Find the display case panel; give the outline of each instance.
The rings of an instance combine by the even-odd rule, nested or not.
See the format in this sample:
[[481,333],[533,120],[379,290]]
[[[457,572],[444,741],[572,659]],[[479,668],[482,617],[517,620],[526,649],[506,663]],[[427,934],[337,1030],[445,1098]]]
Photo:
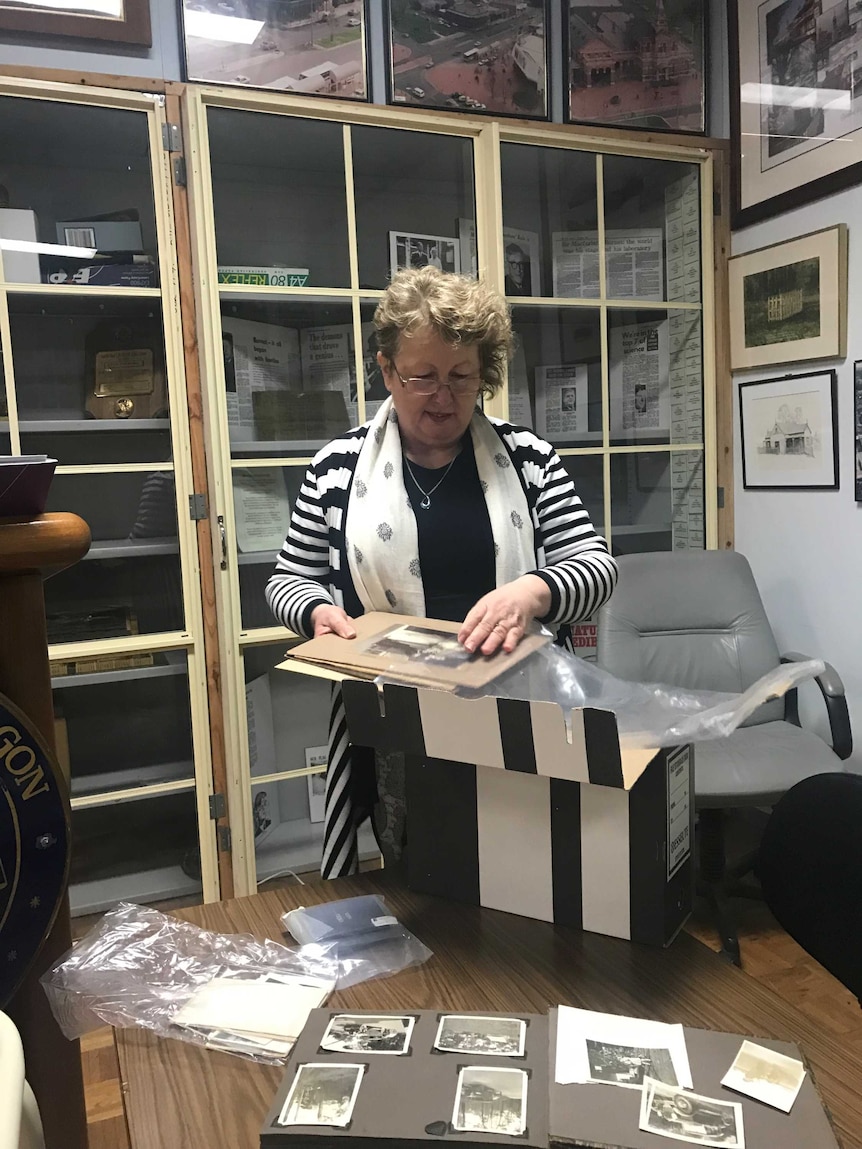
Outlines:
[[701,451],[683,452],[641,452],[611,456],[611,520],[612,551],[615,555],[653,551],[701,549],[706,545],[705,510],[704,457]]
[[509,367],[508,384],[509,417],[512,422],[533,428],[539,436],[560,447],[602,446],[602,370],[600,313],[598,309],[578,307],[556,308],[521,305],[512,308],[512,319],[517,341],[515,357]]
[[343,128],[338,124],[314,119],[210,107],[207,116],[219,282],[285,287],[350,287]]
[[596,157],[594,153],[516,143],[503,143],[500,149],[502,193],[503,232],[501,238],[504,259],[505,293],[508,297],[540,296],[564,298],[595,298],[599,296],[598,214]]
[[698,303],[701,297],[701,202],[700,169],[698,165],[637,157],[603,156],[604,232],[607,297],[613,299],[632,299]]
[[292,508],[301,487],[306,470],[304,466],[280,467],[234,467],[231,472],[233,493],[242,627],[246,630],[276,625],[266,602],[264,592],[287,532]]
[[434,265],[445,271],[475,274],[469,255],[475,247],[476,222],[474,177],[473,140],[462,137],[362,125],[351,128],[359,281],[360,289],[384,289],[396,267]]
[[168,391],[160,299],[90,295],[11,294],[8,301],[16,394],[22,453],[49,453],[61,466],[162,461],[172,457]]
[[152,183],[149,124],[146,112],[3,95],[0,99],[0,154],[3,158],[0,210],[0,250],[6,283],[78,284],[106,288],[148,288],[158,284],[158,248]]

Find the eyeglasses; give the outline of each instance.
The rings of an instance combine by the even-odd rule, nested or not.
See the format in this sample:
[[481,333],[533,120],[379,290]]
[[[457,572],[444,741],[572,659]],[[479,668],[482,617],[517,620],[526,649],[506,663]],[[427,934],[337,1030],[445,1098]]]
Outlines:
[[397,369],[394,361],[390,360],[392,369],[402,385],[409,393],[419,396],[431,396],[435,394],[444,386],[448,386],[453,395],[462,396],[472,394],[476,396],[483,386],[482,378],[479,374],[459,375],[450,376],[446,381],[439,380],[436,375],[431,374],[404,378]]

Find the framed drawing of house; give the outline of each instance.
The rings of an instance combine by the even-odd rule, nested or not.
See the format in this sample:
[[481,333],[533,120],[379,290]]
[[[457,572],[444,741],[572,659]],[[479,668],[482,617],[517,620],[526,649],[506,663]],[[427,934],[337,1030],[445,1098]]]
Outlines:
[[743,383],[739,386],[739,398],[743,483],[744,489],[837,489],[839,485],[836,390],[836,374],[835,370]]
[[150,12],[150,0],[75,0],[74,4],[66,0],[3,0],[0,4],[0,32],[9,31],[66,37],[150,47],[152,43]]

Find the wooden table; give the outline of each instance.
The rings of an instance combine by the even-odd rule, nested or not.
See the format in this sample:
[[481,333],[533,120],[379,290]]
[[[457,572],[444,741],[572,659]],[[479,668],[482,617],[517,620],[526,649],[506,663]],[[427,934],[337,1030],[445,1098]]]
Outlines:
[[[427,964],[389,979],[370,981],[333,995],[329,1003],[337,1008],[393,1011],[426,1008],[502,1011],[515,1009],[542,1012],[550,1005],[565,1004],[744,1034],[796,1041],[805,1052],[844,1149],[862,1149],[862,1058],[856,1050],[844,1048],[788,1003],[684,933],[665,951],[404,891],[392,873],[375,872],[348,879],[290,888],[176,912],[178,916],[215,931],[249,933],[278,940],[282,937],[279,917],[287,908],[364,893],[382,893],[396,917],[431,948],[435,956]],[[125,1029],[116,1036],[132,1149],[258,1149],[260,1128],[283,1071],[175,1041],[155,1038],[148,1030]]]

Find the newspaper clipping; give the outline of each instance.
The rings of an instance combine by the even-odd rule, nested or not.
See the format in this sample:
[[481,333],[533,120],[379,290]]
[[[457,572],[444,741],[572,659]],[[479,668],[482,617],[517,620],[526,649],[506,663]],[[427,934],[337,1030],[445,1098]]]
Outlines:
[[298,334],[296,330],[272,324],[255,322],[225,316],[222,321],[223,354],[228,418],[232,439],[254,439],[254,424],[252,392],[292,389],[301,389],[301,372]]
[[571,438],[588,430],[588,369],[586,365],[557,365],[536,367],[536,430],[539,435],[556,440]]
[[667,319],[612,328],[610,341],[611,361],[610,381],[611,389],[611,432],[617,435],[655,437],[669,432],[669,383]]
[[[659,229],[620,229],[607,231],[605,235],[607,294],[609,298],[661,299],[663,287],[663,232]],[[592,231],[553,233],[553,288],[555,296],[563,298],[593,298],[599,296],[599,268],[598,235]]]

